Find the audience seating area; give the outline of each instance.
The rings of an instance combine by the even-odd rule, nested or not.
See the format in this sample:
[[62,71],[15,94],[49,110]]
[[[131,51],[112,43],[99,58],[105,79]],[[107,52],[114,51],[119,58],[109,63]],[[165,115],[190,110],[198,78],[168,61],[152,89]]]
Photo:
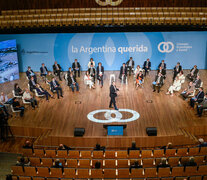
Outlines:
[[41,9],[19,10],[7,10],[1,11],[0,22],[0,28],[6,28],[39,27],[45,27],[68,26],[75,26],[108,25],[206,25],[207,21],[207,7],[129,7],[125,8],[119,7],[115,7],[113,8],[71,8],[49,9]]
[[[50,179],[54,178],[85,179],[93,178],[98,179],[137,179],[148,179],[152,178],[156,180],[160,179],[165,180],[180,180],[185,178],[189,180],[207,180],[207,147],[184,147],[186,148],[163,149],[130,150],[129,155],[127,150],[106,150],[105,152],[92,150],[70,150],[38,149],[23,149],[23,155],[28,163],[29,161],[31,166],[12,166],[13,179],[26,180],[31,180],[31,176],[35,180],[42,180],[45,178]],[[164,156],[171,167],[161,168],[156,167],[161,161],[161,160]],[[193,156],[197,166],[181,166]],[[132,169],[130,174],[129,167],[137,160],[142,167],[140,168]],[[56,168],[52,167],[57,158],[64,168]],[[101,169],[94,169],[95,164],[98,160],[101,164]],[[21,156],[17,159],[20,160]]]

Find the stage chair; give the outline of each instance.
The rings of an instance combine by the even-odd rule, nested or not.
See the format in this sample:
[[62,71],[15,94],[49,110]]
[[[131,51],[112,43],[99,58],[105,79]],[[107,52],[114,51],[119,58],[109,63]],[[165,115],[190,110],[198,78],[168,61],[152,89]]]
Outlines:
[[153,157],[156,157],[154,158],[159,157],[163,157],[164,155],[164,149],[155,149],[153,152]]
[[23,168],[22,166],[12,166],[11,169],[12,175],[18,175],[23,176],[24,175]]
[[11,107],[12,113],[15,113],[15,117],[18,115],[16,114],[20,114],[21,110],[14,110],[13,105],[9,106]]
[[171,176],[175,177],[176,176],[182,176],[184,173],[184,167],[172,167],[172,171]]
[[38,98],[42,98],[46,95],[40,95],[38,94],[36,89],[33,91],[35,92],[35,96],[40,97]]
[[155,163],[153,158],[144,158],[143,160],[142,158],[143,167],[152,167],[156,164]]
[[45,157],[45,154],[43,149],[34,149],[34,156],[37,157]]
[[90,160],[91,156],[91,151],[80,151],[80,158],[89,158]]
[[207,147],[200,147],[199,155],[206,155],[207,153]]
[[49,172],[49,168],[47,167],[37,167],[37,175],[41,177],[49,177],[50,176]]
[[91,169],[91,173],[90,178],[93,179],[102,179],[103,177],[103,170],[101,169]]
[[46,167],[51,167],[53,164],[53,159],[51,158],[41,158],[41,166]]
[[47,150],[49,149],[45,150],[45,157],[56,158],[57,157],[56,154],[56,150]]
[[67,158],[68,154],[68,151],[66,150],[57,150],[57,155],[55,155],[59,158]]
[[93,151],[93,158],[100,159],[102,159],[104,154],[103,155],[103,151]]
[[22,151],[24,156],[33,156],[33,149],[31,149],[23,148]]
[[165,154],[166,158],[167,157],[175,156],[176,150],[177,149],[166,149]]
[[125,169],[118,169],[118,179],[123,179],[121,178],[126,179],[130,179],[129,168]]
[[15,95],[15,91],[13,89],[12,91],[13,97],[20,98],[22,98],[22,96],[19,96]]
[[116,168],[116,160],[110,159],[105,159],[103,163],[104,164],[104,168]]
[[191,147],[193,148],[189,148],[188,155],[189,156],[194,156],[199,154],[199,147]]
[[170,176],[170,167],[167,167],[163,168],[158,168],[158,177],[166,177]]
[[80,155],[79,156],[79,151],[77,150],[70,150],[69,153],[68,157],[71,158],[75,158],[79,159]]
[[184,175],[189,176],[193,175],[197,175],[197,166],[186,166],[185,168]]
[[124,159],[128,158],[128,154],[126,150],[120,151],[122,150],[118,151],[117,152],[117,158],[120,159]]
[[113,151],[105,151],[105,158],[108,159],[112,159],[116,158],[116,154],[115,151],[111,150]]
[[30,167],[24,166],[24,168],[25,174],[23,175],[28,176],[37,176],[36,168],[34,167]]
[[75,168],[64,168],[64,176],[62,177],[67,178],[75,178],[76,177],[76,173]]
[[130,159],[133,158],[131,159],[136,158],[140,158],[141,154],[140,155],[140,150],[130,150],[129,153],[129,157]]
[[77,159],[66,159],[66,167],[73,168],[77,168],[78,167],[78,163]]
[[89,177],[89,169],[77,169],[77,178],[86,179],[90,178]]
[[[189,180],[202,180],[202,176],[191,176],[190,175]],[[204,177],[203,180],[205,180]]]
[[141,153],[141,157],[144,158],[151,158],[152,156],[152,150],[142,150]]
[[143,178],[144,176],[144,169],[142,168],[137,168],[139,169],[135,168],[132,168],[131,171],[131,178]]
[[128,168],[129,167],[129,163],[130,163],[128,159],[118,159],[117,162],[117,167],[120,168]]
[[157,168],[145,168],[145,177],[156,177],[157,175]]
[[91,160],[89,159],[79,159],[79,160],[78,164],[80,168],[90,168],[91,166],[91,162],[90,164]]
[[59,178],[63,177],[62,170],[62,168],[50,168],[50,177],[55,177]]
[[[18,176],[18,180],[31,180],[31,177],[29,176],[30,177],[26,176],[27,177],[23,176]],[[11,179],[13,180],[13,178]]]
[[200,165],[198,168],[198,175],[204,175],[207,171],[207,165]]
[[33,166],[41,166],[40,158],[38,157],[29,157],[30,165]]
[[194,156],[194,160],[198,165],[202,165],[206,163],[205,158],[205,156]]
[[169,157],[168,159],[168,163],[171,167],[176,166],[178,166],[180,159],[180,157]]
[[117,177],[116,173],[116,169],[104,169],[104,179],[107,178],[109,178],[116,179]]

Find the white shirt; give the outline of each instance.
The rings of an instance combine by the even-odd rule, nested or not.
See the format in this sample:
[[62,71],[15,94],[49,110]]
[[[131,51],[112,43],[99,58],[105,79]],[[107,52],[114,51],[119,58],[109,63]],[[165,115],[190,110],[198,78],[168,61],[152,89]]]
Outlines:
[[93,65],[93,67],[95,67],[95,63],[96,62],[92,61],[93,62],[89,61],[88,66],[89,69],[91,66],[91,62]]
[[3,104],[7,102],[8,100],[8,99],[7,95],[2,96],[1,94],[0,101],[2,104]]
[[32,97],[29,92],[26,92],[26,90],[23,94],[23,99],[31,99]]

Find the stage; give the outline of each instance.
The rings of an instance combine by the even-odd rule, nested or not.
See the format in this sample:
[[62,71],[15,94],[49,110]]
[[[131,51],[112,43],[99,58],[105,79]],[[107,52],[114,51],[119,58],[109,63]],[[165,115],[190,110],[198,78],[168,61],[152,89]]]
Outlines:
[[[206,135],[207,125],[207,120],[205,112],[202,117],[196,117],[196,110],[190,109],[188,102],[183,100],[179,95],[180,91],[175,93],[174,96],[166,95],[167,90],[172,83],[173,70],[167,70],[167,77],[160,93],[153,92],[152,87],[152,83],[154,80],[156,71],[151,71],[144,81],[144,87],[136,89],[134,83],[134,76],[128,76],[128,84],[122,84],[118,78],[119,71],[106,71],[104,77],[104,85],[102,89],[96,82],[96,89],[91,89],[83,83],[84,72],[81,73],[81,77],[77,78],[80,88],[80,92],[74,92],[66,85],[65,80],[59,81],[63,90],[64,97],[58,100],[56,96],[48,102],[44,99],[37,98],[39,103],[39,108],[34,110],[27,105],[24,117],[14,117],[9,119],[9,123],[15,136],[25,136],[36,137],[35,145],[57,145],[63,143],[73,146],[81,146],[92,147],[98,142],[106,146],[113,147],[125,147],[129,146],[132,140],[135,140],[140,147],[147,147],[160,146],[165,144],[170,141],[177,145],[184,144],[191,144],[196,143],[198,135]],[[109,78],[110,74],[116,74],[116,85],[120,90],[116,99],[117,105],[119,109],[127,109],[135,111],[141,116],[137,119],[130,122],[114,122],[110,124],[125,124],[128,126],[124,131],[124,136],[107,136],[107,131],[103,127],[104,124],[109,124],[104,116],[104,112],[98,113],[93,116],[97,119],[104,120],[104,123],[90,121],[86,116],[92,111],[105,109],[109,110]],[[20,79],[9,83],[2,84],[0,89],[12,97],[12,92],[14,83],[18,82],[21,88],[27,88],[27,81],[25,73],[20,73]],[[157,127],[157,137],[147,137],[146,130],[147,127]],[[74,127],[85,128],[85,133],[83,137],[74,137]],[[207,70],[200,70],[200,75],[201,79],[204,83],[204,90],[206,93],[206,84]],[[120,112],[123,119],[128,119],[133,116],[130,112]],[[49,86],[43,82],[38,74],[38,82],[49,91]],[[187,88],[188,80],[182,85],[182,89]],[[185,76],[190,70],[184,70]],[[111,114],[113,118],[116,116]]]

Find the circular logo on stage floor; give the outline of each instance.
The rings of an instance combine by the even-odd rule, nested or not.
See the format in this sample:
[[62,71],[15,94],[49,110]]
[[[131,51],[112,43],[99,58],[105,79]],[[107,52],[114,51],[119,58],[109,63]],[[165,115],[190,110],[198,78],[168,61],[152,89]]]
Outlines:
[[[103,109],[99,110],[97,110],[90,112],[87,116],[87,118],[91,121],[99,123],[106,123],[119,122],[126,123],[124,122],[129,122],[137,120],[140,116],[141,115],[137,112],[133,110],[127,109],[119,109],[119,111],[115,110]],[[99,119],[96,117],[95,116],[102,113],[105,113],[102,116],[105,118],[103,119]],[[128,118],[124,117],[123,119],[123,114],[126,113],[131,117]],[[132,115],[129,115],[130,114]]]

